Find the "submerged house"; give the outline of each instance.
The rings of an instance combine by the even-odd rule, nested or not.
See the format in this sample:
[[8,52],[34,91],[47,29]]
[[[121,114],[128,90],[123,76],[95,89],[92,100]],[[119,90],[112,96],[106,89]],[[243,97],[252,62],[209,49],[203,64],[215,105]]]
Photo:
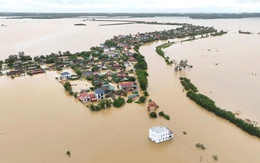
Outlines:
[[90,93],[90,94],[84,91],[84,92],[81,93],[78,97],[78,99],[82,102],[93,102],[97,101],[97,99],[94,94]]
[[91,101],[91,98],[90,98],[88,93],[87,92],[83,92],[79,95],[78,99],[83,102],[86,102]]
[[99,88],[94,90],[95,94],[95,97],[99,100],[106,98],[105,97],[105,91],[103,89]]
[[101,88],[102,89],[103,89],[105,93],[112,92],[110,91],[114,92],[115,90],[115,89],[112,85],[108,84],[103,84]]
[[61,72],[60,79],[61,80],[66,80],[70,78],[71,76],[69,72],[63,72],[62,74]]
[[173,132],[166,127],[164,126],[156,126],[149,128],[149,138],[150,140],[156,142],[154,143],[158,143],[172,139],[174,136]]
[[133,82],[123,82],[119,84],[119,89],[121,90],[128,91],[126,92],[132,91],[132,90],[137,88],[137,83]]
[[92,93],[90,93],[89,96],[91,100],[91,102],[93,102],[97,101],[97,100],[96,96]]
[[82,76],[86,77],[84,78],[88,77],[92,77],[93,76],[93,72],[91,71],[84,71],[82,74]]

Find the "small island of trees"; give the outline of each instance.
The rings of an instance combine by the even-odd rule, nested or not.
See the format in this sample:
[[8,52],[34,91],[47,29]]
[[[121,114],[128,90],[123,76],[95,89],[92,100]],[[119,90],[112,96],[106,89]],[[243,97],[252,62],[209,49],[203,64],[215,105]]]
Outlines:
[[254,34],[248,31],[243,31],[239,30],[239,34]]

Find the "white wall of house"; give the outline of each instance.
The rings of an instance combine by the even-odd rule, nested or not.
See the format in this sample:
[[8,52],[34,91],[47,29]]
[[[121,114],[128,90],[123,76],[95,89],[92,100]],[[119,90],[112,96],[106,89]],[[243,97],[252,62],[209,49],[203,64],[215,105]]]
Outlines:
[[149,136],[150,140],[155,142],[158,143],[172,139],[173,137],[174,136],[172,131],[167,128],[163,126],[154,126],[156,127],[151,127],[149,130]]
[[105,95],[103,94],[96,94],[95,92],[95,96],[98,100],[103,99],[104,99]]
[[83,102],[87,102],[91,101],[89,97],[84,97],[82,101]]
[[115,51],[116,49],[116,47],[110,47],[111,52],[112,51]]
[[71,76],[69,75],[61,75],[60,78],[60,80],[66,80]]

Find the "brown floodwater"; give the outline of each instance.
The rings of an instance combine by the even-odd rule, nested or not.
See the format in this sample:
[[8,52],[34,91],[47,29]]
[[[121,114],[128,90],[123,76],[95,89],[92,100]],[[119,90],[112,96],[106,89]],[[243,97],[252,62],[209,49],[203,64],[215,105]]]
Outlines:
[[0,61],[6,58],[10,55],[18,54],[19,51],[24,51],[28,55],[34,56],[41,55],[47,55],[53,52],[58,54],[58,51],[69,51],[74,53],[76,52],[87,51],[90,47],[95,46],[99,46],[100,44],[105,42],[105,40],[121,34],[133,34],[156,31],[171,29],[176,27],[170,26],[165,26],[151,25],[147,29],[147,25],[141,24],[120,25],[106,26],[98,26],[104,24],[108,24],[109,22],[86,21],[87,26],[73,26],[77,23],[82,23],[81,19],[55,19],[51,20],[23,19],[0,19],[0,23],[6,25],[6,27],[0,26],[0,36],[5,39],[0,39]]
[[[163,43],[159,42],[148,44],[140,48],[140,52],[145,56],[149,66],[149,88],[150,98],[156,101],[160,107],[158,111],[163,111],[171,117],[170,122],[160,117],[156,119],[150,119],[146,110],[145,105],[129,104],[120,109],[113,108],[98,112],[91,112],[80,102],[67,94],[61,84],[54,78],[59,75],[55,72],[48,72],[42,75],[26,76],[13,79],[6,77],[0,77],[0,89],[1,93],[0,104],[0,162],[14,163],[19,162],[91,162],[95,163],[104,162],[171,162],[190,163],[199,162],[202,156],[202,162],[214,162],[212,156],[217,154],[220,162],[248,162],[256,163],[260,162],[260,142],[258,138],[249,135],[233,125],[200,108],[186,97],[178,78],[183,75],[191,79],[201,92],[206,94],[216,101],[217,105],[232,111],[240,110],[242,116],[255,120],[259,120],[259,105],[254,101],[259,92],[259,76],[249,75],[253,72],[260,75],[258,62],[259,49],[256,45],[259,41],[260,35],[239,35],[235,33],[231,33],[225,36],[177,44],[165,49],[166,55],[175,60],[187,59],[195,68],[176,73],[173,67],[167,66],[162,58],[155,53],[155,47]],[[74,27],[73,24],[80,21],[76,19],[63,19],[59,20],[1,20],[13,28],[11,33],[17,33],[11,38],[7,37],[7,44],[3,40],[0,44],[1,57],[5,57],[18,51],[24,51],[29,54],[45,53],[55,52],[55,44],[61,50],[79,51],[90,48],[92,42],[96,45],[114,35],[158,30],[169,29],[169,26],[132,25],[100,27],[98,22],[87,22],[87,27]],[[156,144],[148,140],[148,127],[162,124],[170,128],[175,134],[174,139],[165,143]],[[35,34],[28,37],[23,33],[19,32],[19,22],[23,27],[30,23],[30,28],[35,30]],[[203,151],[195,147],[195,143],[202,143],[207,148]],[[201,24],[206,22],[221,25],[221,20],[209,21],[202,20]],[[68,150],[72,153],[70,158],[65,154]],[[0,28],[1,36],[6,33],[1,30],[8,30]],[[52,39],[40,40],[44,37],[52,37]],[[248,24],[252,20],[245,20],[244,24]],[[29,44],[25,43],[21,45],[27,38]],[[12,49],[12,46],[24,48]],[[160,22],[165,19],[155,18]],[[183,131],[187,131],[187,135],[183,135]],[[217,67],[214,62],[220,62]],[[85,85],[79,81],[78,85]],[[234,23],[238,20],[229,20]],[[184,21],[177,18],[176,21]],[[86,30],[88,26],[93,28]],[[76,47],[70,43],[76,43]],[[44,28],[50,26],[49,30]]]

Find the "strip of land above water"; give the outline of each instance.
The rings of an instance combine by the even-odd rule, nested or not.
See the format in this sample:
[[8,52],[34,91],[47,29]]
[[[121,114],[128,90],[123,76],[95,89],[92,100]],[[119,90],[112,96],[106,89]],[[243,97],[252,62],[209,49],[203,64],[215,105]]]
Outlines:
[[75,18],[90,17],[119,18],[143,17],[188,17],[194,19],[230,19],[251,18],[260,18],[260,13],[0,13],[0,16],[8,17],[17,19],[21,18],[42,19],[49,19],[70,18]]

